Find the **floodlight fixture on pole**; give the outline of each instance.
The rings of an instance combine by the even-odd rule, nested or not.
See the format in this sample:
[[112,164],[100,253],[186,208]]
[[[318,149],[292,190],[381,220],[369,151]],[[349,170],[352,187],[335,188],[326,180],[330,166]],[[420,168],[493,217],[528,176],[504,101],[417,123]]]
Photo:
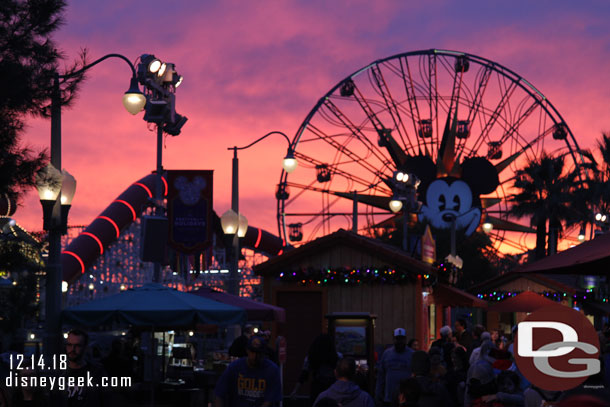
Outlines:
[[393,175],[393,177],[396,181],[400,182],[405,183],[409,182],[411,180],[411,176],[408,173],[400,171],[395,171]]
[[[175,64],[162,61],[151,54],[142,54],[137,65],[136,81],[143,85],[146,99],[144,121],[155,124],[157,132],[156,165],[156,192],[154,198],[155,216],[165,217],[165,210],[163,188],[163,175],[164,171],[162,163],[163,137],[164,133],[177,137],[188,118],[176,112],[176,103],[175,90],[184,78],[175,71]],[[161,277],[161,267],[160,263],[154,263],[153,282],[159,282]]]

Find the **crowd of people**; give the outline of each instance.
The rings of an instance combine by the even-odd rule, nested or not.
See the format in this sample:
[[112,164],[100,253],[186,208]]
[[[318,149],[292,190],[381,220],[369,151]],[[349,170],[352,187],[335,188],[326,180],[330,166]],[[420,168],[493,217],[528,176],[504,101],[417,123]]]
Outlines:
[[[519,406],[529,407],[552,406],[610,406],[610,369],[603,369],[610,364],[610,327],[606,326],[600,335],[602,371],[590,377],[581,386],[564,392],[543,390],[532,384],[522,375],[514,361],[512,340],[516,332],[516,326],[510,336],[496,330],[489,332],[481,324],[469,329],[464,319],[458,319],[452,328],[446,325],[440,329],[440,337],[432,343],[428,351],[419,350],[413,340],[408,342],[413,346],[404,348],[405,338],[403,329],[396,329],[394,333],[394,346],[385,351],[378,363],[377,387],[375,392],[377,405],[396,405],[401,407],[422,406],[508,407]],[[410,360],[407,367],[396,369],[392,367],[405,366],[405,360]]]
[[[393,345],[385,349],[376,362],[376,387],[369,390],[358,377],[355,360],[336,352],[332,336],[325,334],[318,336],[309,349],[301,375],[289,399],[293,400],[301,385],[311,378],[310,406],[315,407],[484,407],[610,406],[610,370],[603,367],[610,365],[610,326],[600,333],[602,372],[588,378],[582,385],[567,391],[550,391],[536,387],[522,375],[514,361],[513,352],[513,339],[515,329],[509,336],[497,330],[489,332],[480,324],[470,329],[464,319],[458,319],[453,327],[445,326],[440,329],[440,337],[433,342],[427,351],[421,349],[418,340],[407,340],[405,328],[396,328],[393,333]],[[247,356],[229,366],[216,389],[217,407],[232,406],[268,407],[280,400],[277,365],[271,363],[263,364],[265,349],[264,339],[251,336],[248,341]]]
[[[464,320],[458,318],[453,327],[445,326],[439,330],[439,338],[433,341],[427,351],[420,348],[418,340],[407,340],[406,330],[400,327],[393,330],[393,345],[389,346],[378,356],[375,367],[375,387],[370,389],[357,368],[356,361],[337,352],[333,336],[326,334],[319,335],[310,346],[297,385],[284,403],[288,406],[304,383],[311,380],[308,406],[315,407],[526,407],[610,406],[610,325],[600,332],[600,372],[590,377],[580,386],[563,392],[545,390],[530,383],[519,370],[513,356],[513,339],[516,327],[509,336],[497,330],[489,332],[481,325],[470,328]],[[215,390],[215,407],[273,407],[282,401],[282,383],[280,371],[268,342],[270,332],[255,333],[247,327],[242,338],[238,338],[232,351],[243,355],[229,365],[219,378]],[[119,393],[85,385],[74,385],[61,392],[47,393],[26,386],[17,389],[11,398],[0,392],[0,406],[33,406],[56,405],[72,406],[121,405]],[[110,355],[97,365],[91,363],[84,357],[88,342],[87,332],[73,329],[67,336],[66,349],[67,364],[62,374],[67,377],[93,376],[98,378],[110,374],[122,374],[131,370],[120,356],[122,352],[120,341],[114,342]],[[36,373],[25,368],[19,375],[26,376]]]
[[581,386],[565,392],[544,390],[533,385],[522,375],[514,361],[512,337],[516,334],[506,335],[498,330],[488,331],[479,324],[469,330],[466,321],[458,318],[453,327],[445,326],[440,329],[440,337],[432,343],[428,351],[419,349],[419,342],[413,338],[407,342],[406,332],[402,327],[394,330],[394,344],[383,352],[376,365],[377,377],[374,398],[377,407],[397,406],[401,407],[454,406],[476,407],[483,406],[497,407],[582,406],[610,406],[610,369],[604,369],[610,362],[610,327],[606,327],[600,334],[602,370],[599,374],[589,377]]

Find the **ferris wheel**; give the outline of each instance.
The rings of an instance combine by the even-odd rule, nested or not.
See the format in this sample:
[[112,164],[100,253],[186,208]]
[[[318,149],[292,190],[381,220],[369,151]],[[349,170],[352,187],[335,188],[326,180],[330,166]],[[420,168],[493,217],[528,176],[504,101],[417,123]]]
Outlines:
[[[276,192],[278,229],[281,237],[296,245],[307,242],[341,228],[352,229],[355,223],[361,233],[370,233],[377,228],[397,227],[404,213],[417,212],[417,219],[440,229],[450,228],[453,223],[467,235],[484,225],[495,248],[505,245],[516,251],[526,251],[527,236],[535,232],[527,220],[513,219],[508,213],[515,171],[545,154],[564,155],[567,167],[578,168],[584,163],[573,134],[557,110],[543,94],[521,76],[496,62],[467,53],[443,50],[426,50],[404,53],[375,61],[342,80],[320,99],[306,117],[290,144],[300,168],[291,174],[282,171]],[[408,211],[389,207],[397,198],[409,204],[403,185],[407,179],[411,191],[417,188],[418,203]]]

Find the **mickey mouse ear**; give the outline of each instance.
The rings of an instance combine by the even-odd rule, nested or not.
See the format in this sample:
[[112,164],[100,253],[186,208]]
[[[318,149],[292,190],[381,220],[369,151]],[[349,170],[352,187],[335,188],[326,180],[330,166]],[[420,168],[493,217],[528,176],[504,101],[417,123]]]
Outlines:
[[206,182],[205,179],[199,176],[196,176],[193,181],[194,185],[198,187],[203,188],[206,186]]
[[183,189],[186,186],[187,182],[186,178],[183,176],[178,176],[174,182],[175,187],[179,190]]
[[404,168],[407,173],[415,174],[419,178],[422,183],[426,185],[433,181],[436,177],[436,167],[434,163],[430,157],[422,155],[412,156],[414,157],[409,156],[405,162]]
[[462,179],[471,187],[472,191],[478,195],[491,193],[496,189],[499,184],[498,174],[496,168],[486,159],[482,157],[474,157],[465,160],[462,164]]

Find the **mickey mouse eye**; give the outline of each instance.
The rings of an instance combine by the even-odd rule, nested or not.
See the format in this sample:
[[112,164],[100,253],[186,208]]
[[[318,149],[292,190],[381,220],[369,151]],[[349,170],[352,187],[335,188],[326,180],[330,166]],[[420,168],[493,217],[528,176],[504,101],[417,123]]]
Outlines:
[[461,201],[459,195],[455,195],[453,200],[454,206],[454,208],[458,213],[460,210]]
[[441,194],[439,197],[439,211],[444,211],[446,208],[446,198],[444,194]]

